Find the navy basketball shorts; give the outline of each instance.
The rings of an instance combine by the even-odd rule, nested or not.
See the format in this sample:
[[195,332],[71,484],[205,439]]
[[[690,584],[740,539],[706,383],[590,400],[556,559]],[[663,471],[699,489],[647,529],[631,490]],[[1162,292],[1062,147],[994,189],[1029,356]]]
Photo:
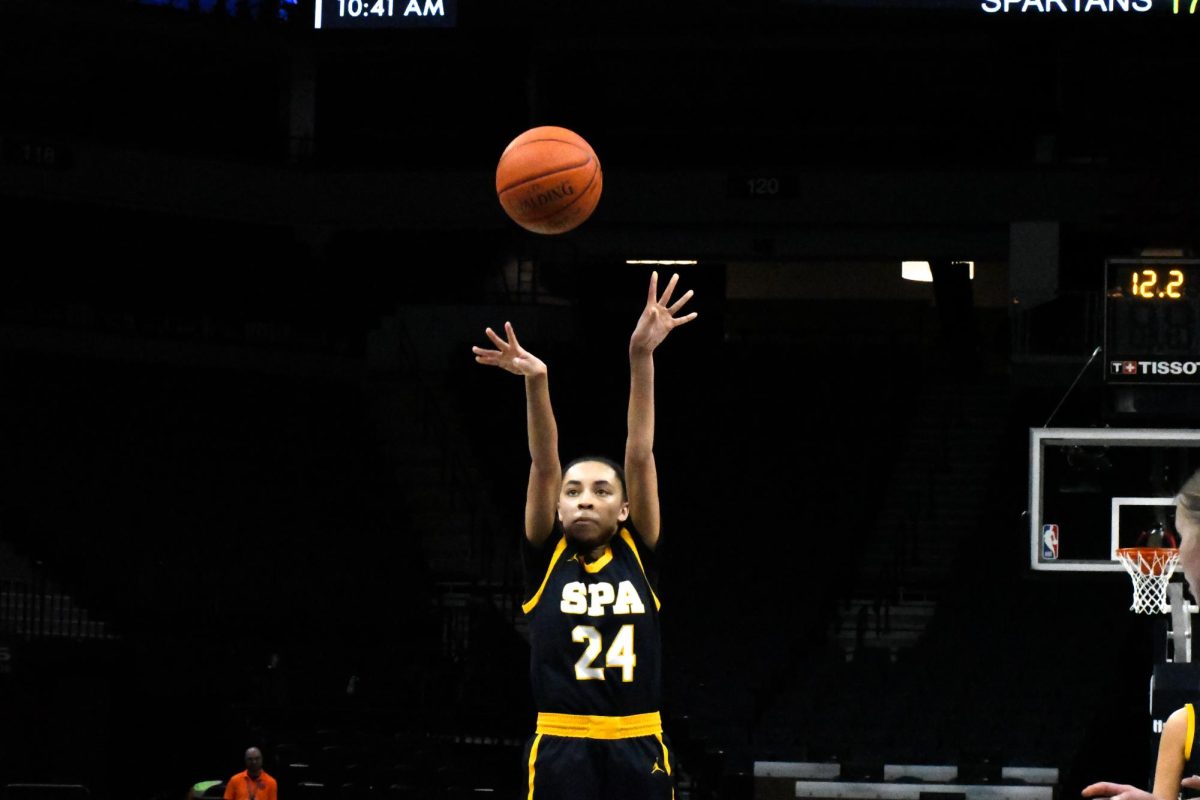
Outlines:
[[[661,725],[635,725],[624,731],[614,730],[606,721],[636,719],[632,717],[574,717],[592,721],[592,727],[572,730],[554,722],[569,719],[574,715],[539,714],[538,731],[524,748],[528,782],[526,800],[673,800],[676,762],[669,741],[661,731]],[[599,733],[600,737],[579,735],[584,732]],[[637,715],[641,718],[659,717],[655,715]],[[597,729],[596,720],[602,721]]]

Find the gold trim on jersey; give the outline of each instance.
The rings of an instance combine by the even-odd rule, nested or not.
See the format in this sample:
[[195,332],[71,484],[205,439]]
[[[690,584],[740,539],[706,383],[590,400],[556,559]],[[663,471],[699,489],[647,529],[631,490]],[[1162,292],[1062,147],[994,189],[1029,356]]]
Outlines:
[[530,613],[539,601],[545,588],[555,564],[565,549],[567,544],[565,535],[558,542],[552,554],[543,580],[537,591],[530,600],[522,605],[522,611],[526,614]]
[[1195,730],[1195,712],[1194,707],[1191,703],[1185,705],[1187,716],[1187,728],[1184,749],[1185,762],[1190,759],[1194,740]]
[[535,764],[541,736],[539,732],[534,738],[531,748],[528,769],[529,773],[528,782],[529,789],[528,793],[527,800],[533,800],[534,794],[535,772]]
[[654,712],[628,716],[598,716],[538,712],[536,733],[564,737],[614,740],[662,734],[661,716],[658,712]]
[[664,765],[667,775],[670,776],[671,772],[670,760],[667,747],[661,733],[655,733],[655,736],[662,748],[664,761]]
[[654,590],[650,585],[648,578],[646,575],[644,566],[631,535],[626,528],[620,528],[619,535],[625,542],[631,550],[640,567],[648,587],[649,587],[656,606],[656,610],[661,610],[661,604]]
[[603,555],[595,561],[591,563],[583,561],[581,555],[578,559],[587,573],[594,574],[603,569],[613,559],[613,552],[610,545],[606,545]]

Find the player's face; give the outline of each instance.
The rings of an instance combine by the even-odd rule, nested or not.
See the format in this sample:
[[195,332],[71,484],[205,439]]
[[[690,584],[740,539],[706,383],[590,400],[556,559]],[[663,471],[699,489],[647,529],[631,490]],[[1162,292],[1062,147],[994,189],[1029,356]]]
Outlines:
[[1190,590],[1193,598],[1200,600],[1200,548],[1200,525],[1186,512],[1177,508],[1175,518],[1175,527],[1180,536],[1180,566],[1184,572]]
[[558,504],[558,516],[567,535],[584,547],[596,547],[604,544],[616,531],[619,524],[627,519],[629,514],[628,504],[624,498],[620,481],[612,467],[602,463],[585,461],[573,465],[564,476]]

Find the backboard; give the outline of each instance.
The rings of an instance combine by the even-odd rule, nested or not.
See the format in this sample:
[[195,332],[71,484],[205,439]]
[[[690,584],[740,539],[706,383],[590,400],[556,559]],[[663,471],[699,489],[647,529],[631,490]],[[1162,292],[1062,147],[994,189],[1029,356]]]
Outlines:
[[1037,428],[1030,431],[1029,531],[1030,535],[1030,568],[1039,571],[1088,572],[1123,572],[1123,568],[1114,556],[1116,548],[1158,544],[1159,540],[1175,538],[1173,499],[1183,481],[1200,467],[1200,429],[1127,429]]

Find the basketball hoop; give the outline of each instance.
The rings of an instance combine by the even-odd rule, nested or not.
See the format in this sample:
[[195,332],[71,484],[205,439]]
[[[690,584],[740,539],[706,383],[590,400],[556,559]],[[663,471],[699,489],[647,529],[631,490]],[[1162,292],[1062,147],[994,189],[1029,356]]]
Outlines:
[[1133,603],[1130,609],[1137,613],[1151,614],[1168,612],[1170,608],[1166,601],[1167,586],[1178,564],[1180,551],[1176,548],[1148,547],[1118,548],[1116,555],[1133,581]]

